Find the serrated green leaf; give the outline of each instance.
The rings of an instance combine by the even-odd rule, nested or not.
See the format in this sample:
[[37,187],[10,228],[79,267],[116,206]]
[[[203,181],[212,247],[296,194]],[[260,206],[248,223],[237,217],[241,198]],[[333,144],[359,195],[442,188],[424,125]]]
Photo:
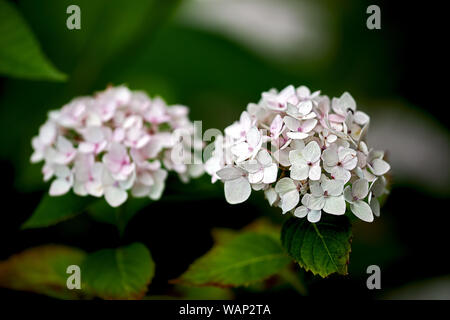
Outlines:
[[155,265],[148,249],[142,243],[133,243],[133,244],[115,249],[104,249],[88,255],[81,268],[83,275],[83,284],[87,287],[89,291],[104,299],[139,299],[144,296],[151,281],[154,275]]
[[314,224],[306,220],[293,217],[287,220],[282,227],[281,238],[282,244],[289,254],[299,265],[307,270],[319,275],[325,277],[333,273],[338,273],[343,275],[347,275],[349,256],[351,249],[351,224],[346,216],[342,216],[336,217],[327,215],[319,222]]
[[14,5],[4,0],[0,0],[0,74],[20,78],[46,80],[61,81],[65,79],[66,75],[56,69],[42,52],[36,39],[23,18],[17,10]]
[[172,281],[175,283],[200,286],[209,285],[223,287],[231,287],[244,285],[263,280],[275,274],[286,266],[290,261],[289,257],[284,253],[278,240],[269,235],[251,232],[246,232],[234,237],[229,241],[218,244],[202,257],[195,261],[185,273],[179,278]]
[[66,283],[67,279],[70,275],[66,273],[67,267],[71,265],[76,265],[80,266],[86,254],[80,249],[58,245],[45,245],[28,249],[18,254],[11,256],[8,260],[0,262],[0,286],[6,288],[15,290],[28,291],[57,298],[65,299],[86,298],[90,296],[82,286],[81,290],[68,290]]
[[71,218],[80,213],[91,203],[97,199],[93,197],[81,197],[71,193],[69,193],[62,196],[54,197],[47,194],[44,196],[36,209],[30,218],[22,225],[22,229],[36,228],[47,227]]

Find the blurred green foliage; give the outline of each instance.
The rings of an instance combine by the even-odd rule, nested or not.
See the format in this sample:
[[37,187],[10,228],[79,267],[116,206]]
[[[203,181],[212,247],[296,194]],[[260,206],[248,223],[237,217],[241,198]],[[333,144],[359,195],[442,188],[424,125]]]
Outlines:
[[49,80],[60,81],[66,78],[64,74],[54,68],[48,60],[43,54],[37,41],[24,20],[13,4],[10,4],[8,1],[0,0],[0,33],[2,36],[0,39],[0,74],[21,78],[39,80]]

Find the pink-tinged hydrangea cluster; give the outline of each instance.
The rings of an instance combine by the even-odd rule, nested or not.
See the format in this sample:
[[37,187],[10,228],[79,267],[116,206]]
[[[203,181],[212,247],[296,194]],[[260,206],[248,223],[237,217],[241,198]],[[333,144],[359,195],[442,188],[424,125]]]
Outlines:
[[371,149],[367,146],[365,139],[370,119],[367,114],[357,109],[356,103],[352,96],[346,92],[341,97],[329,99],[318,91],[312,93],[305,85],[298,88],[289,86],[279,92],[272,90],[263,93],[259,104],[250,103],[237,121],[225,129],[225,135],[216,138],[214,151],[211,158],[205,163],[205,169],[212,177],[213,182],[219,179],[224,182],[226,200],[232,204],[241,203],[248,199],[252,190],[263,190],[270,204],[280,207],[283,213],[290,212],[300,218],[305,218],[314,223],[319,221],[323,213],[334,215],[344,215],[347,210],[347,203],[351,212],[363,221],[372,222],[375,216],[379,216],[380,207],[378,198],[386,192],[386,179],[384,175],[390,170],[390,165],[383,159],[384,152]]
[[177,172],[183,181],[203,174],[202,165],[188,164],[180,154],[191,156],[190,144],[185,141],[181,142],[179,138],[193,133],[193,126],[188,117],[188,108],[180,105],[169,106],[160,98],[150,99],[144,92],[133,92],[123,86],[109,88],[91,97],[80,97],[74,99],[59,110],[49,112],[47,121],[40,127],[39,134],[32,139],[33,153],[31,157],[32,163],[44,161],[43,172],[45,182],[53,178],[49,192],[53,196],[63,195],[73,189],[74,193],[81,196],[105,197],[106,201],[113,207],[119,206],[127,200],[129,192],[135,197],[149,197],[156,200],[161,197],[169,169]]

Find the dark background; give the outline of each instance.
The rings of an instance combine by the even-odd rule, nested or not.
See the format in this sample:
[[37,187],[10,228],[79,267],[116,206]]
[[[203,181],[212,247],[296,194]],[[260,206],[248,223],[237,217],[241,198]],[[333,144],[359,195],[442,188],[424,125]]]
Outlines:
[[[187,200],[155,202],[131,219],[123,238],[119,238],[115,226],[97,222],[85,214],[46,229],[20,231],[19,227],[31,214],[48,188],[41,180],[40,165],[30,165],[31,139],[45,119],[47,110],[58,108],[73,96],[101,90],[108,84],[127,84],[133,89],[144,89],[151,95],[160,94],[170,103],[182,103],[191,107],[191,120],[203,120],[203,128],[215,127],[222,129],[237,118],[248,102],[259,100],[261,92],[273,87],[280,89],[289,84],[303,84],[335,97],[348,90],[368,113],[382,114],[372,121],[384,121],[383,114],[387,117],[415,116],[418,122],[406,127],[411,133],[427,129],[436,131],[441,139],[440,152],[430,155],[430,166],[435,166],[431,158],[441,157],[438,180],[415,180],[413,175],[397,169],[404,164],[393,163],[391,193],[382,210],[382,217],[371,224],[356,223],[348,277],[333,276],[323,281],[306,273],[311,296],[351,298],[421,297],[435,278],[442,286],[433,290],[435,298],[450,291],[450,263],[448,257],[450,215],[448,211],[449,180],[448,169],[449,152],[447,107],[448,101],[446,12],[439,1],[428,1],[420,4],[408,1],[320,1],[330,25],[329,33],[334,44],[325,58],[271,59],[257,53],[219,32],[180,23],[177,19],[178,9],[183,8],[178,2],[162,1],[146,16],[142,14],[139,2],[111,1],[107,9],[99,9],[105,3],[90,4],[86,1],[16,1],[49,58],[61,70],[71,75],[67,83],[58,83],[0,78],[0,134],[1,140],[0,165],[3,174],[1,187],[0,260],[38,244],[58,243],[81,247],[88,252],[140,240],[149,247],[156,264],[156,275],[148,294],[163,295],[170,293],[172,288],[167,282],[183,273],[192,261],[207,251],[212,245],[210,230],[215,227],[241,228],[262,215],[282,219],[279,211],[267,207],[261,194],[253,192],[251,200],[244,204],[231,206],[224,201],[221,182],[211,187],[207,198],[195,193]],[[80,4],[82,12],[82,31],[68,31],[65,27],[65,9],[71,2]],[[380,265],[382,273],[382,291],[371,291],[366,288],[366,267],[372,264]],[[368,30],[365,26],[367,15],[364,9],[371,4],[379,4],[382,16],[382,30]],[[289,290],[273,291],[269,289],[263,293],[250,290],[235,290],[236,297],[266,296],[278,299],[294,292]],[[34,294],[0,289],[2,295],[20,298],[44,298]],[[170,177],[167,194],[175,193],[182,187],[175,177]],[[134,32],[128,20],[134,17],[143,17],[138,31]],[[386,154],[409,152],[401,145]],[[423,153],[419,141],[412,152]],[[198,183],[209,184],[209,178],[205,175]],[[376,143],[383,148],[384,140]]]

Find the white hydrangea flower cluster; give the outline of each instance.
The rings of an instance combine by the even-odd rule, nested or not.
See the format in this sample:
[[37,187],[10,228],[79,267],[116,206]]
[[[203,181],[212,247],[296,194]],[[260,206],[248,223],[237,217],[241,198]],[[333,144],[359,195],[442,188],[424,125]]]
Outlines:
[[74,99],[60,109],[49,112],[47,121],[40,128],[38,135],[31,140],[34,151],[30,159],[33,163],[45,161],[42,171],[46,182],[54,177],[48,193],[53,196],[63,195],[73,188],[74,193],[81,196],[105,197],[106,201],[113,207],[119,206],[127,200],[129,190],[134,197],[149,197],[156,200],[161,197],[169,170],[176,171],[184,182],[203,173],[202,165],[189,165],[179,157],[172,156],[183,151],[185,155],[190,156],[190,145],[184,141],[180,143],[178,136],[193,133],[193,124],[189,121],[187,107],[179,105],[169,106],[160,98],[150,99],[144,92],[133,92],[124,86],[108,88],[92,97],[79,97]]
[[344,215],[348,204],[354,215],[366,222],[373,222],[374,215],[379,216],[380,206],[377,198],[387,192],[385,174],[390,170],[390,166],[383,158],[385,152],[369,149],[365,141],[370,119],[368,115],[356,109],[356,102],[348,92],[344,93],[341,97],[330,99],[319,92],[312,92],[305,86],[295,87],[289,86],[279,92],[273,89],[263,93],[259,104],[250,103],[247,108],[241,115],[239,120],[225,129],[225,136],[218,136],[215,141],[215,149],[211,157],[205,164],[205,169],[212,177],[213,182],[219,179],[224,182],[226,200],[231,204],[241,203],[247,200],[252,190],[264,190],[266,197],[271,205],[279,206],[283,213],[290,212],[300,218],[306,217],[312,223],[320,221],[322,212],[334,215]]

